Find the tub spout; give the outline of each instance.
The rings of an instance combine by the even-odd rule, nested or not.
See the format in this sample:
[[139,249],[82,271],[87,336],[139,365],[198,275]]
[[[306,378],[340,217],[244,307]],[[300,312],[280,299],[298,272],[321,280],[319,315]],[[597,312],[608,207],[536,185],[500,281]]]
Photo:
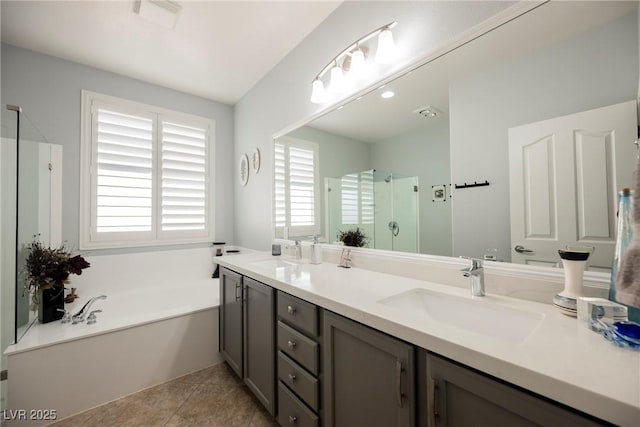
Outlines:
[[83,306],[79,312],[72,316],[72,324],[76,324],[79,323],[84,322],[87,313],[90,309],[94,302],[101,299],[105,299],[108,297],[105,295],[101,295],[92,298]]

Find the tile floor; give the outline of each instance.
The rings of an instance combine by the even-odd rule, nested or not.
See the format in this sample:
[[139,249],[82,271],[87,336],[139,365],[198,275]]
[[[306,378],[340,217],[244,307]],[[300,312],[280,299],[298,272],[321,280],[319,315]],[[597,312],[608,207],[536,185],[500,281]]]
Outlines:
[[278,424],[224,362],[123,398],[49,425],[53,427],[122,427],[126,426],[155,427],[188,427],[197,426],[226,427],[240,426],[245,427],[274,427]]

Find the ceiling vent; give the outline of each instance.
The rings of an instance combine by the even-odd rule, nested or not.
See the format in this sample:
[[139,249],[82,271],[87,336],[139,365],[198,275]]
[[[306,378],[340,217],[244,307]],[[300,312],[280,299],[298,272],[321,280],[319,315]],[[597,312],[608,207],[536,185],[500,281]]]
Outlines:
[[432,106],[425,106],[414,111],[414,113],[418,114],[426,118],[435,118],[438,116],[442,115],[442,112],[436,108]]
[[182,7],[178,4],[167,0],[138,0],[135,11],[143,18],[168,29],[173,29],[177,21],[178,15]]

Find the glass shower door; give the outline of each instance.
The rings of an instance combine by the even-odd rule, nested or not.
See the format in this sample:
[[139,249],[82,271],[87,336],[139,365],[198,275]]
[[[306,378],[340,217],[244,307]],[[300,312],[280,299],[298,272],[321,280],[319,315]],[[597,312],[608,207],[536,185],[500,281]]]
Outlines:
[[16,113],[2,107],[2,131],[0,143],[0,233],[2,237],[0,241],[0,349],[1,353],[0,358],[0,396],[1,410],[6,409],[6,391],[7,387],[6,374],[6,357],[4,351],[15,339],[15,311],[16,279],[15,275],[16,227],[17,187],[17,126]]
[[2,237],[0,244],[0,349],[2,353],[0,371],[2,371],[1,396],[2,410],[6,407],[6,388],[7,380],[5,349],[20,339],[37,318],[37,313],[33,310],[31,295],[23,291],[25,282],[24,268],[26,256],[26,245],[36,237],[46,245],[60,246],[61,201],[62,146],[49,143],[18,107],[2,107],[2,133],[0,153],[0,233]]

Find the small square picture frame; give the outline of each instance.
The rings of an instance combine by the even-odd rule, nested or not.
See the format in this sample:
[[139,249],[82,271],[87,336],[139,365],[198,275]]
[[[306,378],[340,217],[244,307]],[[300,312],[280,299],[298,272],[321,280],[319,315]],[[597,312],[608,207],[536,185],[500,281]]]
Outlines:
[[445,202],[446,200],[446,186],[444,185],[433,185],[432,188],[432,202]]

